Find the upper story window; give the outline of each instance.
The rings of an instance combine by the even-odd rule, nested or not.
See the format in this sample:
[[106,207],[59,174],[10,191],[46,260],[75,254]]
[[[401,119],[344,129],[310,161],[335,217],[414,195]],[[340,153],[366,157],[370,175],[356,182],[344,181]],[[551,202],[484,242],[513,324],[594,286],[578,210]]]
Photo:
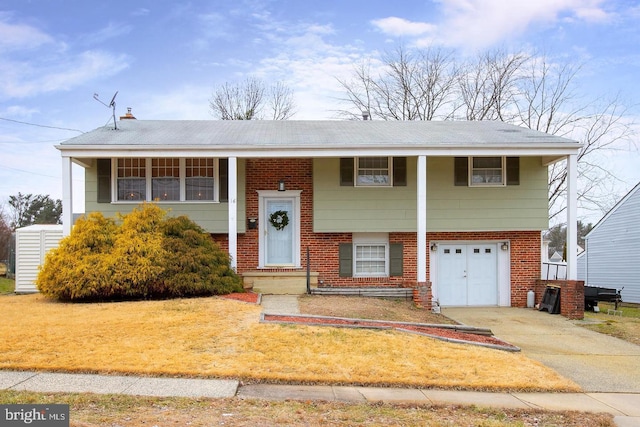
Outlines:
[[210,158],[120,158],[114,160],[116,172],[116,201],[218,201],[219,195],[215,184],[218,176],[218,159]]
[[391,186],[391,159],[388,157],[360,157],[356,159],[357,166],[356,169],[357,173],[356,178],[356,186]]
[[474,186],[478,185],[501,186],[504,182],[504,157],[472,157],[471,159],[472,165],[470,173],[470,185]]
[[214,201],[214,159],[210,158],[186,158],[185,181],[185,200],[205,200]]
[[151,159],[152,179],[151,177],[152,196],[152,200],[157,201],[180,200],[180,160],[176,158],[155,158]]
[[520,157],[489,156],[485,157],[454,157],[454,186],[495,187],[515,185],[520,185]]
[[125,159],[117,159],[117,199],[123,201],[142,201],[146,200],[146,159],[142,158],[129,158]]

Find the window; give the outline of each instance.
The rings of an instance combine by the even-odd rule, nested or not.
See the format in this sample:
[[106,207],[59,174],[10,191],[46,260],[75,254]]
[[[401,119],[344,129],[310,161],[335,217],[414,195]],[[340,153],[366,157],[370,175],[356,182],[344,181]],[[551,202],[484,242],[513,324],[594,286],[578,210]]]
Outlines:
[[354,277],[384,277],[389,275],[389,254],[388,233],[363,233],[353,235],[353,254],[354,252],[353,265]]
[[497,186],[505,186],[520,185],[520,157],[454,157],[454,186],[474,186],[478,187]]
[[117,159],[117,199],[124,201],[142,201],[146,200],[146,160],[143,158],[132,158],[128,159]]
[[356,185],[361,186],[391,186],[390,171],[390,158],[386,157],[361,157],[356,159],[357,165],[357,172]]
[[487,185],[492,186],[499,185],[503,185],[504,181],[504,176],[503,157],[472,157],[471,180],[470,182],[472,186]]
[[185,186],[186,200],[205,200],[214,201],[214,159],[210,158],[195,158],[193,159],[186,159],[186,171]]
[[[225,193],[227,182],[222,175],[218,178],[222,166],[226,165],[226,159],[202,158],[122,158],[114,160],[113,166],[116,173],[115,181],[116,188],[116,201],[218,201],[224,189]],[[100,188],[105,202],[110,201],[109,181]],[[103,175],[109,180],[109,174],[103,171]],[[215,187],[219,180],[220,189]]]
[[386,276],[386,245],[355,245],[355,276]]
[[151,159],[152,167],[152,177],[151,181],[152,191],[152,200],[157,201],[180,200],[180,168],[179,159],[175,158],[160,158],[156,159]]

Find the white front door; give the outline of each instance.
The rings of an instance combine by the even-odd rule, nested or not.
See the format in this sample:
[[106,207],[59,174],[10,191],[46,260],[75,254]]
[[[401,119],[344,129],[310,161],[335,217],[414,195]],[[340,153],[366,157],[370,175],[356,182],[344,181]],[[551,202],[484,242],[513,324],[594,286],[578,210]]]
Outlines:
[[497,244],[487,244],[479,243],[477,244],[443,244],[438,246],[438,295],[439,303],[443,306],[465,306],[498,305],[497,251]]
[[274,195],[260,195],[260,216],[259,221],[261,233],[260,243],[260,267],[299,267],[300,263],[299,210],[299,195],[276,194]]

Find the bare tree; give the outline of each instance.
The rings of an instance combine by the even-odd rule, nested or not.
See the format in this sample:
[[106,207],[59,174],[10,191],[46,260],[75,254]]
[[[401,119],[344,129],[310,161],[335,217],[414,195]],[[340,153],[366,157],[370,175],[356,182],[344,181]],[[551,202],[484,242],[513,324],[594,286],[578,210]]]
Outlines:
[[[578,155],[578,178],[579,182],[578,199],[581,208],[604,213],[616,202],[612,197],[616,180],[615,173],[602,166],[599,156],[606,150],[616,149],[632,136],[632,123],[627,120],[627,112],[618,97],[606,102],[597,101],[585,102],[577,96],[575,88],[575,79],[582,66],[563,63],[550,63],[545,56],[536,56],[529,59],[525,74],[519,81],[520,89],[516,104],[517,114],[513,123],[554,135],[563,136],[578,140],[583,145]],[[567,174],[565,161],[549,166],[549,206],[551,219],[564,212]]]
[[372,62],[366,62],[354,68],[354,77],[350,80],[337,80],[346,93],[346,98],[342,99],[351,108],[337,111],[338,115],[352,119],[359,119],[363,111],[369,112],[372,118],[387,120],[432,120],[438,118],[450,118],[451,114],[446,108],[454,98],[452,94],[455,87],[457,70],[450,54],[440,50],[430,49],[420,50],[412,53],[401,46],[383,58],[379,73],[372,73]]
[[210,101],[210,107],[214,115],[223,120],[241,120],[264,119],[265,103],[270,110],[269,115],[272,120],[287,120],[295,113],[295,105],[293,99],[293,92],[283,83],[279,82],[268,88],[262,80],[255,78],[249,78],[238,84],[225,83],[216,89]]
[[[378,62],[369,61],[355,68],[352,80],[338,80],[347,95],[342,100],[352,108],[337,111],[339,115],[352,119],[360,119],[362,111],[369,111],[372,117],[387,120],[428,120],[439,119],[498,120],[576,140],[584,144],[578,156],[578,202],[583,209],[605,212],[613,205],[614,187],[618,180],[614,171],[608,170],[600,160],[607,150],[629,148],[633,126],[619,98],[606,102],[581,99],[577,93],[576,81],[581,66],[563,62],[553,62],[543,55],[505,52],[501,50],[488,51],[461,66],[451,54],[436,50],[409,51],[401,47]],[[549,166],[549,211],[551,220],[564,210],[567,178],[566,162],[559,162]]]
[[528,58],[523,54],[509,54],[500,50],[482,53],[476,60],[465,65],[459,75],[459,93],[466,120],[490,120],[511,121],[513,114],[512,107],[516,101],[517,92],[517,84],[520,77],[521,68]]

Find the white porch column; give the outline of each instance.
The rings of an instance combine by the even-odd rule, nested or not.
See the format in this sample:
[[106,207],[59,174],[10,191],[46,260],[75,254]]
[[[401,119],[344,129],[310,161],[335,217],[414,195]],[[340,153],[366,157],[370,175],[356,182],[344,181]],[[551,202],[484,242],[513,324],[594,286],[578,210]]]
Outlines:
[[427,280],[426,270],[427,254],[427,169],[426,156],[418,156],[417,175],[417,278],[418,284],[426,284]]
[[237,272],[237,157],[229,157],[228,160],[228,244],[229,248],[228,249],[231,260],[231,268]]
[[70,157],[62,156],[62,212],[63,236],[68,236],[71,232],[73,221],[73,202],[72,197],[73,191],[72,184],[73,186],[72,173],[72,163]]
[[567,247],[567,280],[577,280],[577,155],[569,155],[567,159],[567,233],[566,237]]

